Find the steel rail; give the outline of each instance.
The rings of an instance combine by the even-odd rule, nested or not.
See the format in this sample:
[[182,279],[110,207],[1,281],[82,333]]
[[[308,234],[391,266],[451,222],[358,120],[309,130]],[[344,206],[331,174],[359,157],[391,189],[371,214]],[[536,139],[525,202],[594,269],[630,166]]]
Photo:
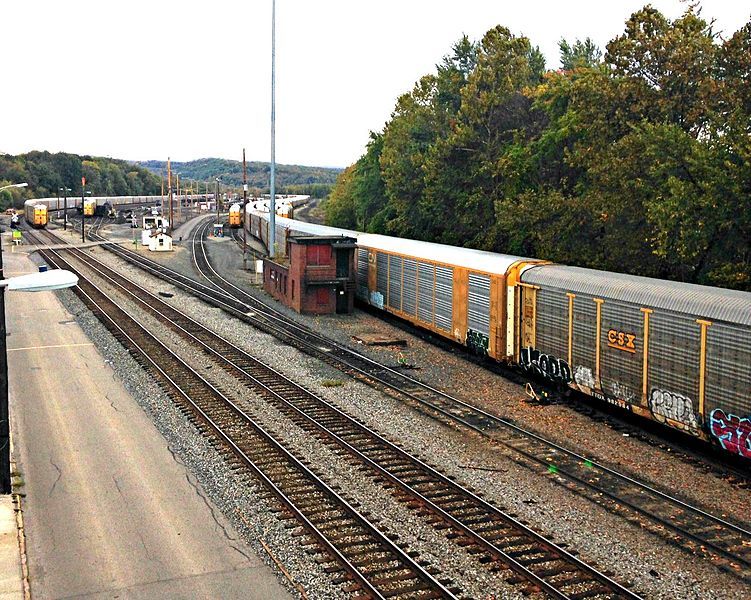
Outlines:
[[[557,444],[504,419],[450,395],[314,333],[316,342],[300,341],[296,346],[307,344],[308,352],[332,364],[342,362],[366,381],[373,380],[450,419],[458,422],[511,449],[542,467],[628,507],[635,512],[697,544],[700,550],[707,549],[730,562],[734,573],[739,562],[746,571],[750,568],[751,532],[737,525],[689,504],[653,487]],[[693,529],[703,531],[704,535],[697,534],[680,525],[673,514],[663,518],[656,513],[655,507],[646,502],[642,494],[648,494],[679,510],[685,511],[687,517],[705,519],[705,523],[697,522]],[[250,317],[232,303],[232,299],[250,310],[246,303],[225,291],[225,300],[217,300],[212,288],[198,284],[210,298],[209,302],[221,302],[240,318],[255,320],[255,313]],[[194,249],[199,248],[212,272],[207,278],[217,289],[222,278],[208,260],[203,243],[196,243],[195,238],[204,231],[198,226],[194,231]],[[263,315],[280,327],[292,328],[302,335],[311,335],[310,331],[299,325],[290,323],[279,314]],[[721,546],[720,541],[712,539],[717,534],[706,522],[726,530],[736,536]],[[624,485],[635,486],[639,493],[634,496],[634,491],[618,491],[618,487]],[[521,437],[517,439],[504,439],[505,431]],[[232,283],[232,289],[238,290],[246,297],[253,298]],[[330,348],[346,354],[345,356],[333,356]],[[457,406],[471,416],[457,414]],[[423,393],[431,394],[431,399],[418,395]],[[363,362],[366,367],[355,364],[352,360]],[[537,444],[531,448],[522,447],[528,443]],[[159,265],[159,274],[168,269]],[[185,281],[193,281],[185,276],[179,275]],[[257,306],[261,302],[253,299]],[[261,310],[253,307],[257,314]],[[330,347],[322,350],[324,344]]]
[[[353,430],[368,437],[366,444],[372,455],[374,442],[395,456],[417,468],[454,494],[458,494],[478,508],[516,530],[515,536],[522,534],[551,554],[544,562],[549,563],[562,560],[615,594],[611,597],[636,599],[638,596],[521,523],[457,484],[420,460],[408,454],[372,430],[357,422],[337,408],[312,394],[283,375],[212,332],[190,317],[100,263],[99,266],[88,265],[160,318],[172,323],[182,336],[198,344],[218,361],[252,380],[255,386],[261,388],[299,416],[378,473],[391,481],[447,523],[525,579],[552,597],[564,599],[570,596],[517,560],[506,551],[445,509],[390,470],[369,457],[321,422],[330,420],[332,414],[344,421]],[[314,418],[298,406],[290,395],[296,395],[325,409],[328,414]],[[252,372],[251,368],[260,369],[263,375],[269,374],[288,387],[284,396],[278,390],[278,383],[272,387]],[[552,580],[562,571],[548,568]],[[100,262],[91,257],[85,256],[87,263]],[[238,357],[248,364],[243,367],[237,363]],[[584,582],[579,575],[576,583],[580,585]],[[472,516],[475,520],[478,515],[474,511]],[[517,546],[525,543],[516,540]],[[487,530],[486,536],[495,532]],[[212,347],[211,342],[221,348]],[[236,354],[234,360],[228,357]],[[437,491],[431,488],[431,494]],[[570,569],[562,572],[571,573]]]
[[[253,460],[194,399],[195,392],[189,389],[184,376],[188,372],[192,378],[191,386],[197,382],[217,398],[257,436],[262,438],[267,443],[318,489],[334,500],[341,510],[347,513],[379,543],[381,548],[378,552],[388,551],[401,563],[400,567],[412,570],[415,578],[422,580],[429,588],[424,590],[426,598],[455,598],[455,596],[405,552],[385,536],[363,516],[251,418],[230,399],[206,380],[183,360],[148,332],[131,316],[97,286],[77,272],[81,281],[76,289],[99,311],[98,315],[111,331],[115,331],[130,344],[124,344],[129,350],[137,352],[170,386],[231,449],[234,454],[271,490],[335,560],[339,562],[368,595],[375,598],[396,597],[393,589],[381,591],[367,577],[304,513],[293,501]],[[124,320],[157,348],[156,352],[149,352],[120,325]],[[163,368],[165,364],[182,368],[180,383]],[[67,269],[75,270],[55,251],[45,251],[57,258],[50,261],[57,266],[67,264]],[[101,304],[102,296],[121,317],[117,321]],[[88,287],[96,291],[101,297],[97,301],[83,287]],[[388,580],[387,576],[379,571],[378,578]],[[161,358],[158,362],[153,358],[154,353]]]

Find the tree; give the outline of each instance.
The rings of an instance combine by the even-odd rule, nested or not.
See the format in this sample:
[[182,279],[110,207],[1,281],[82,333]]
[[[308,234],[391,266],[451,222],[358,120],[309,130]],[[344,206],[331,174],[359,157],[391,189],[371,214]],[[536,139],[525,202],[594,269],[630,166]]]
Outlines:
[[357,226],[354,207],[353,178],[356,165],[352,165],[343,171],[339,176],[331,193],[323,205],[325,215],[326,223],[332,226],[348,229],[355,229]]
[[594,67],[601,63],[602,52],[600,50],[588,36],[583,42],[577,39],[572,46],[563,37],[559,42],[560,57],[562,70],[567,71],[572,71],[578,68],[589,68]]
[[[462,101],[456,124],[445,141],[440,141],[431,153],[425,168],[427,185],[425,204],[443,201],[453,222],[450,226],[442,223],[442,240],[448,242],[458,239],[462,244],[484,249],[498,249],[505,244],[496,226],[495,202],[502,197],[504,155],[523,134],[531,122],[530,114],[531,100],[522,91],[539,83],[538,66],[529,61],[535,55],[527,38],[514,36],[506,27],[497,26],[486,33],[478,51],[476,69],[468,76],[466,85],[461,90]],[[447,218],[437,211],[434,215],[439,222]]]
[[705,108],[711,98],[713,88],[711,81],[716,50],[712,28],[690,8],[682,17],[672,23],[654,8],[648,6],[631,16],[626,25],[626,33],[607,44],[606,62],[612,65],[614,78],[622,78],[629,87],[635,88],[632,96],[638,103],[630,112],[644,117],[652,121],[667,120],[697,135],[706,124],[708,114]]

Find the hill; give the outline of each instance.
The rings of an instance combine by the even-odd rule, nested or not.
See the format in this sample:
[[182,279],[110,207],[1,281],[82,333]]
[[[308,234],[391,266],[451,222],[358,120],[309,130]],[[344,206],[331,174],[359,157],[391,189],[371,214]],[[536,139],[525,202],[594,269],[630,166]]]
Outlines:
[[81,195],[81,178],[86,177],[86,190],[95,195],[109,196],[114,195],[155,195],[161,192],[161,179],[148,170],[124,160],[65,153],[53,153],[37,151],[18,155],[0,154],[0,188],[7,183],[29,183],[27,188],[0,191],[0,209],[4,209],[11,205],[20,207],[25,199],[56,196],[59,189],[65,187],[69,189],[69,195]]
[[[172,173],[180,173],[181,179],[195,180],[203,182],[212,182],[220,176],[222,184],[240,188],[242,184],[242,162],[217,158],[205,158],[187,162],[171,162]],[[333,185],[342,169],[277,164],[275,173],[277,190],[282,191],[292,186],[309,186],[318,184]],[[270,164],[265,162],[247,162],[248,186],[253,189],[268,191],[270,175]],[[166,161],[147,160],[136,163],[158,175],[166,172]]]

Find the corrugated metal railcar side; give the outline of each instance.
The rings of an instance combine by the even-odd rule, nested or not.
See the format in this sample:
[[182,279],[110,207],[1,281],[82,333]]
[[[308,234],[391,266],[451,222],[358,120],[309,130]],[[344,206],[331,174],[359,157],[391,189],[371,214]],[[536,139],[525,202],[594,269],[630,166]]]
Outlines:
[[438,244],[371,234],[359,234],[357,255],[358,283],[357,291],[359,299],[442,336],[464,345],[476,353],[500,360],[508,359],[506,339],[508,314],[506,300],[508,275],[530,259]]
[[527,368],[599,398],[702,438],[713,439],[732,452],[751,456],[751,293],[557,265],[527,267],[521,274],[523,320],[520,325],[520,363]]

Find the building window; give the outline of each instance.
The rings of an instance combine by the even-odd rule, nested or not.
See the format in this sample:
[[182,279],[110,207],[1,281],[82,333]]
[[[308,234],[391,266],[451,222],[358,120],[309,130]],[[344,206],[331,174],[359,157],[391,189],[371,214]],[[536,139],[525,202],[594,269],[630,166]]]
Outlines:
[[293,279],[291,289],[292,300],[296,299],[295,298],[295,280]]
[[309,245],[307,248],[307,264],[312,265],[329,265],[331,261],[331,246],[327,245]]

